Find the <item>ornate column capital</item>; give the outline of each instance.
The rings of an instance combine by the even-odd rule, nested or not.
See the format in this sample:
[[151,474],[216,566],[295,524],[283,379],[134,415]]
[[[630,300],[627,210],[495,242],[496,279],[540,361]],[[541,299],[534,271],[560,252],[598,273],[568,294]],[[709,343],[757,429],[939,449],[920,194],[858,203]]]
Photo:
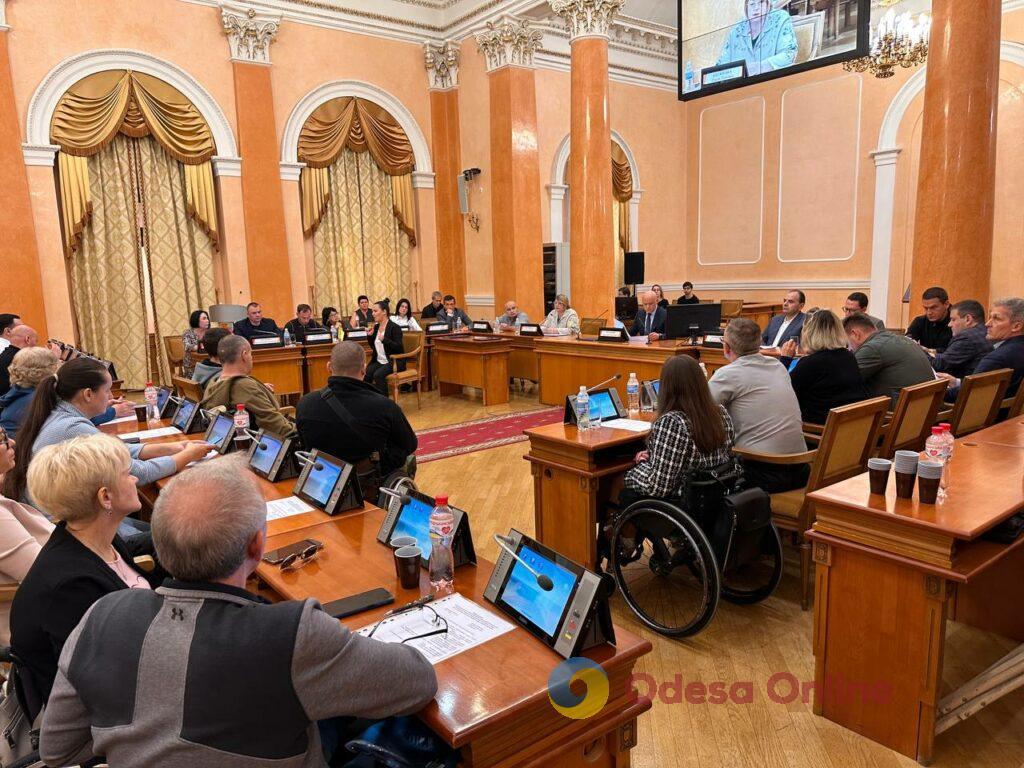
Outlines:
[[438,46],[427,41],[424,45],[425,66],[427,70],[430,90],[445,90],[457,88],[460,57],[460,47],[452,41],[446,41]]
[[497,21],[487,22],[487,31],[476,35],[477,49],[485,55],[487,69],[489,73],[505,66],[533,67],[534,54],[541,46],[542,35],[540,31],[532,28],[527,20],[514,18],[509,16]]
[[549,0],[550,6],[555,13],[564,19],[572,40],[585,37],[608,37],[611,23],[624,4],[624,0]]
[[224,2],[220,4],[223,29],[228,38],[232,61],[261,64],[270,64],[270,44],[275,38],[278,32],[281,15],[258,12],[253,8],[237,4]]

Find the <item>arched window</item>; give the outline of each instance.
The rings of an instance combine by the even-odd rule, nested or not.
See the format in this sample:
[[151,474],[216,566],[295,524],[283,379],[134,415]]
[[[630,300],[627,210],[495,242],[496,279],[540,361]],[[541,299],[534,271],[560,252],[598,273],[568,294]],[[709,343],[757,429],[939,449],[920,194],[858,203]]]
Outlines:
[[58,148],[58,188],[65,245],[79,344],[88,351],[115,362],[127,388],[140,388],[149,380],[170,380],[170,371],[163,344],[150,345],[150,335],[178,334],[186,327],[190,311],[215,303],[214,256],[217,245],[217,206],[211,161],[217,150],[209,124],[191,101],[173,86],[154,76],[123,69],[96,72],[76,82],[59,98],[50,123],[50,139]]

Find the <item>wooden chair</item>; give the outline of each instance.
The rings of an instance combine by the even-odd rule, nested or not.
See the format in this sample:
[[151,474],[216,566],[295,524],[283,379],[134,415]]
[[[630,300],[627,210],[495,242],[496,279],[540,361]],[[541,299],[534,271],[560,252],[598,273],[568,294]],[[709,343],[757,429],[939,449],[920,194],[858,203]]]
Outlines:
[[1004,393],[1009,385],[1012,375],[1012,369],[1000,369],[994,371],[966,376],[962,381],[960,390],[950,417],[951,432],[955,437],[959,438],[990,426],[994,423],[1001,407]]
[[743,307],[743,299],[723,299],[721,302],[721,313],[723,319],[731,319],[737,317],[741,314]]
[[772,516],[777,528],[791,532],[800,549],[801,566],[801,604],[805,611],[810,605],[810,593],[811,548],[804,535],[814,522],[813,505],[806,498],[807,494],[864,472],[867,460],[875,448],[880,427],[891,399],[883,396],[830,410],[818,447],[802,453],[781,455],[765,454],[734,448],[733,452],[745,459],[777,465],[811,464],[807,487],[771,495]]
[[163,337],[166,353],[172,374],[176,375],[181,373],[183,369],[184,347],[181,335],[167,335]]
[[1001,410],[1005,409],[1007,413],[1005,418],[1008,419],[1020,417],[1024,411],[1024,381],[1019,386],[1015,397],[1008,398],[1004,399],[1001,406]]
[[415,388],[417,399],[417,406],[420,407],[420,394],[422,387],[424,372],[424,332],[407,331],[403,332],[403,346],[405,350],[403,354],[392,356],[391,361],[407,361],[405,371],[396,371],[386,377],[386,381],[389,385],[392,399],[398,404],[400,386],[404,384],[412,384]]
[[940,379],[902,388],[900,392],[890,420],[882,429],[883,437],[877,456],[891,460],[897,450],[908,450],[921,451],[939,412],[947,386],[946,380]]
[[175,374],[172,378],[173,385],[176,392],[179,396],[186,397],[198,403],[202,401],[204,394],[203,386],[198,382],[187,379]]
[[605,327],[606,324],[604,318],[581,318],[580,325],[581,334],[585,336],[597,336],[600,330]]

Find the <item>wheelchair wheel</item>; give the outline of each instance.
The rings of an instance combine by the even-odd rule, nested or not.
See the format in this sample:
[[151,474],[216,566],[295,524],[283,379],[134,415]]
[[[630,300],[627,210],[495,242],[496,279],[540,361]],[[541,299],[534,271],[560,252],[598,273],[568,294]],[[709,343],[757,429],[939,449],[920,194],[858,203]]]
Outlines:
[[721,576],[722,597],[733,604],[752,604],[762,601],[773,593],[781,580],[783,568],[783,552],[780,537],[773,523],[753,534],[735,533],[731,549]]
[[656,500],[644,500],[631,505],[615,521],[610,544],[612,574],[623,597],[642,623],[661,634],[674,637],[686,637],[697,633],[711,621],[717,609],[720,593],[718,564],[706,536],[693,520],[672,504]]

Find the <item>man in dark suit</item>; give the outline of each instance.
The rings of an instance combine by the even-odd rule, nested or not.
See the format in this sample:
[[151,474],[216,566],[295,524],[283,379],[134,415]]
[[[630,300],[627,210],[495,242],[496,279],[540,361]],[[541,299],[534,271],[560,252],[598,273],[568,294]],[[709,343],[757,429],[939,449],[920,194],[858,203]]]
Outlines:
[[953,333],[952,340],[944,352],[929,352],[935,372],[947,373],[956,378],[960,378],[973,373],[982,359],[993,351],[993,346],[987,337],[988,330],[985,324],[985,310],[979,302],[969,299],[958,302],[950,308],[950,327]]
[[255,338],[269,338],[273,335],[281,335],[280,330],[273,319],[263,317],[261,305],[256,302],[251,302],[246,306],[247,317],[234,323],[233,328],[234,334],[245,338],[250,341]]
[[667,310],[659,305],[658,295],[651,290],[642,294],[641,299],[642,308],[638,313],[630,330],[630,336],[646,336],[649,341],[656,341],[664,337],[667,317]]
[[[1024,378],[1024,298],[1009,298],[995,301],[986,324],[988,341],[996,348],[981,359],[974,371],[978,374],[1005,368],[1010,368],[1013,372],[1005,397],[1015,396]],[[955,401],[961,383],[960,379],[944,374],[950,381],[946,401]]]
[[787,292],[783,301],[783,314],[774,316],[769,322],[762,335],[762,346],[778,349],[789,340],[799,341],[805,316],[803,309],[806,300],[803,291],[794,289]]

